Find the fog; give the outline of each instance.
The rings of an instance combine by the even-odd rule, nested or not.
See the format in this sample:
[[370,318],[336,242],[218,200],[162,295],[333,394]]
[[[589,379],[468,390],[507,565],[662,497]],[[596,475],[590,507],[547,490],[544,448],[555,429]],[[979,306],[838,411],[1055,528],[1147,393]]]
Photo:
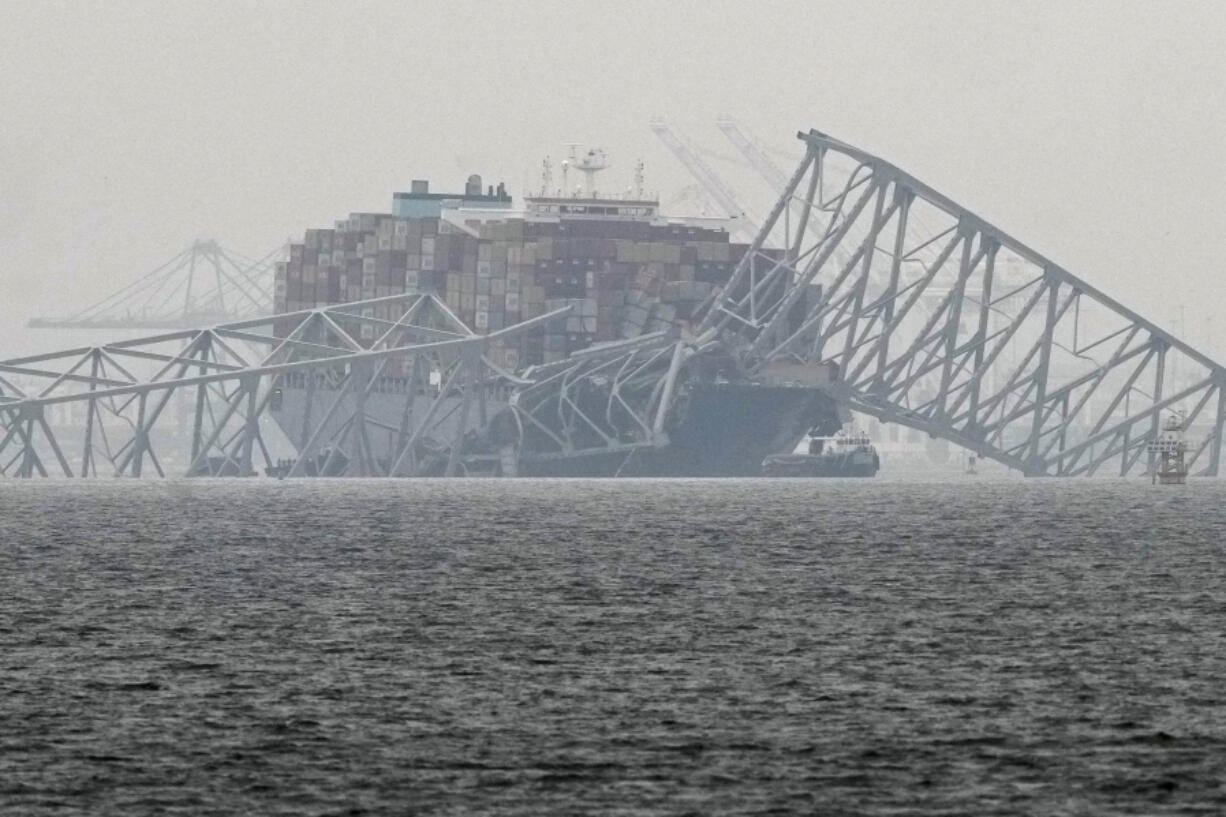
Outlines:
[[[1210,325],[1226,292],[1220,259],[1226,216],[1226,7],[1216,3],[704,2],[685,3],[185,3],[0,3],[0,357],[67,344],[63,335],[23,328],[30,316],[61,314],[86,306],[204,236],[256,257],[312,226],[326,226],[351,211],[388,209],[391,193],[419,177],[451,190],[473,171],[517,195],[539,184],[540,159],[573,141],[604,147],[616,165],[607,178],[624,188],[639,157],[646,162],[647,187],[666,197],[692,181],[646,127],[659,114],[716,153],[733,154],[713,123],[730,114],[766,144],[792,150],[797,129],[815,127],[891,160],[1137,310],[1226,360],[1226,335]],[[736,186],[758,202],[767,194],[742,181]]]

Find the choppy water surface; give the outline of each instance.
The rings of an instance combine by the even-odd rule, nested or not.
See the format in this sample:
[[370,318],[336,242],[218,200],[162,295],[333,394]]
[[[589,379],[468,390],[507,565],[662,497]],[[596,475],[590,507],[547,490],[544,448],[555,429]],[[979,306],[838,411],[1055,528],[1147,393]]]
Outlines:
[[1226,485],[1202,483],[1174,489],[1119,482],[975,481],[949,483],[733,481],[659,482],[129,482],[0,484],[0,810],[9,813],[471,814],[492,813],[1216,814],[1226,812]]

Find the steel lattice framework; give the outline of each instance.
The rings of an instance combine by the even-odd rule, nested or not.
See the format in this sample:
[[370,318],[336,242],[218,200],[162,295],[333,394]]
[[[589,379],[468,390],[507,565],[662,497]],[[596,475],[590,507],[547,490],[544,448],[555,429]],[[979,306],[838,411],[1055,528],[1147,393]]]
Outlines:
[[168,260],[95,304],[66,317],[34,318],[27,324],[32,328],[140,329],[149,330],[188,328],[271,313],[273,306],[273,267],[284,248],[278,248],[259,259],[249,259],[224,247],[216,240],[198,240]]
[[[1091,475],[1114,460],[1122,476],[1153,464],[1145,446],[1157,437],[1162,413],[1184,411],[1184,426],[1205,430],[1189,461],[1202,461],[1202,474],[1217,475],[1226,409],[1226,369],[1018,240],[886,161],[814,130],[799,134],[808,150],[750,251],[757,256],[773,241],[787,252],[762,273],[758,264],[741,263],[722,302],[705,317],[704,327],[734,327],[747,340],[749,356],[761,362],[787,355],[798,360],[822,359],[838,365],[843,396],[854,410],[925,431],[1031,475]],[[788,318],[808,288],[812,295],[799,326]]]
[[[0,475],[94,475],[102,472],[139,476],[146,461],[163,474],[154,428],[177,392],[193,404],[187,474],[251,473],[256,450],[271,464],[260,421],[286,377],[319,391],[320,418],[303,426],[292,474],[456,475],[497,450],[512,460],[623,454],[628,465],[638,450],[668,445],[669,420],[686,400],[687,383],[707,378],[713,362],[737,383],[820,389],[857,411],[927,432],[1032,476],[1151,472],[1163,414],[1182,413],[1181,424],[1201,436],[1190,445],[1189,466],[1217,476],[1226,410],[1226,369],[1001,230],[882,159],[815,131],[800,134],[806,154],[725,287],[715,292],[686,325],[576,352],[562,361],[511,374],[490,363],[488,346],[566,314],[560,310],[486,336],[472,334],[434,294],[404,295],[0,362]],[[397,425],[373,418],[364,407],[394,361],[404,374],[404,414]],[[71,458],[48,424],[46,412],[64,404],[81,408],[79,457]],[[391,440],[392,460],[372,457],[368,437],[374,425]],[[375,305],[403,308],[398,320],[374,319]],[[128,368],[137,359],[155,366],[151,374],[137,377]]]
[[771,383],[819,363],[837,368],[835,392],[851,409],[943,438],[1030,475],[1090,475],[1111,463],[1120,476],[1154,467],[1146,446],[1157,437],[1162,413],[1182,412],[1182,425],[1204,434],[1193,446],[1189,465],[1201,462],[1201,474],[1217,476],[1226,407],[1226,369],[1035,251],[893,165],[814,130],[799,135],[807,151],[727,286],[688,331],[658,334],[589,350],[534,373],[534,384],[517,393],[514,406],[540,445],[562,454],[659,445],[679,386],[695,358],[713,353],[732,356],[743,379]]
[[[489,345],[566,314],[566,308],[489,335],[474,334],[435,295],[415,293],[223,324],[208,329],[171,332],[146,338],[26,357],[0,363],[0,476],[140,476],[148,467],[165,476],[164,459],[175,452],[175,442],[157,431],[176,422],[171,408],[176,397],[188,405],[189,449],[184,460],[188,475],[243,475],[254,473],[256,455],[262,455],[265,468],[276,465],[266,443],[262,420],[286,378],[296,377],[317,388],[323,411],[298,444],[291,475],[309,473],[385,476],[457,473],[461,440],[488,421],[487,404],[520,380],[487,360]],[[394,363],[402,370],[406,409],[397,429],[396,461],[380,462],[370,455],[367,398],[386,381],[386,368]],[[46,414],[57,406],[75,408],[80,436],[70,448],[54,432]],[[396,307],[397,320],[373,318],[377,307]],[[137,364],[153,365],[150,374],[134,374]],[[359,342],[364,333],[374,341]]]

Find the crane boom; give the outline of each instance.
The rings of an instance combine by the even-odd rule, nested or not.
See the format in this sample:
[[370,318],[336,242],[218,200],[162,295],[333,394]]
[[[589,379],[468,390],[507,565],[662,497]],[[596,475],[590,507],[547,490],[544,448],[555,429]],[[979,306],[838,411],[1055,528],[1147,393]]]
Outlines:
[[661,118],[651,119],[650,126],[652,130],[661,141],[687,169],[694,178],[702,187],[730,217],[736,219],[746,232],[756,233],[760,227],[746,212],[730,189],[719,178],[713,169],[683,142]]
[[726,116],[717,120],[717,126],[725,136],[744,157],[754,169],[774,190],[778,194],[782,193],[788,182],[786,174],[775,165],[740,128],[736,121]]

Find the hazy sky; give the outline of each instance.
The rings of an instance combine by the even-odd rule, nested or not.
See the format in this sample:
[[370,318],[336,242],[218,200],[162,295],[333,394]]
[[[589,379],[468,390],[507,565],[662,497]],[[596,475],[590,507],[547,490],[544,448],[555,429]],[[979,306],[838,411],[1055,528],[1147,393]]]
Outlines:
[[[813,126],[893,161],[1139,311],[1175,329],[1183,305],[1188,339],[1203,344],[1226,294],[1226,3],[1212,2],[764,2],[246,2],[0,2],[0,357],[69,342],[51,332],[30,336],[20,327],[31,314],[65,313],[99,298],[201,237],[214,237],[247,255],[261,254],[310,226],[327,226],[352,210],[387,210],[392,192],[419,176],[452,190],[472,171],[521,193],[526,182],[538,184],[541,157],[573,141],[602,145],[616,164],[609,178],[624,188],[639,156],[647,162],[647,186],[670,194],[690,181],[646,127],[651,116],[664,115],[712,152],[732,154],[713,122],[730,113],[765,143],[790,148],[796,130]],[[1226,359],[1226,326],[1211,337],[1218,360]]]

